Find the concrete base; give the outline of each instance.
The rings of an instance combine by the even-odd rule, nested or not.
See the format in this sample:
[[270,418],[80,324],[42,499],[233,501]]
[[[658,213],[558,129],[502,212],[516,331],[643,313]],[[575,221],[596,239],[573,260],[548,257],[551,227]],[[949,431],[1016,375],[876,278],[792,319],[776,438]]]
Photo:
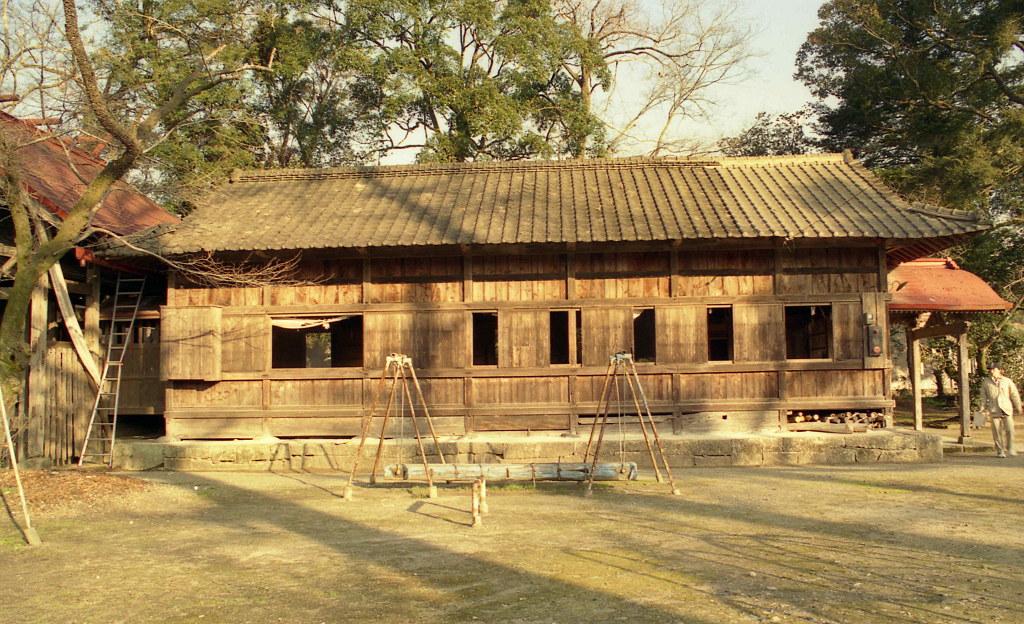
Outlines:
[[[828,465],[861,463],[934,462],[943,459],[942,437],[933,434],[891,429],[855,434],[790,433],[723,436],[663,435],[662,442],[672,468],[737,466]],[[120,470],[137,471],[157,468],[184,471],[267,471],[272,470],[349,471],[360,440],[305,440],[221,441],[122,441],[115,446],[113,467]],[[441,449],[447,462],[476,464],[582,462],[587,442],[585,437],[485,435],[476,434],[471,438],[441,438]],[[409,463],[419,461],[415,440],[385,440],[384,463]],[[630,437],[622,442],[625,452],[624,461],[635,462],[642,468],[651,468],[651,460],[642,437]],[[369,474],[379,441],[368,439],[363,451],[358,472]],[[620,440],[606,440],[601,450],[601,461],[620,461]],[[429,462],[439,462],[432,443],[424,443]]]

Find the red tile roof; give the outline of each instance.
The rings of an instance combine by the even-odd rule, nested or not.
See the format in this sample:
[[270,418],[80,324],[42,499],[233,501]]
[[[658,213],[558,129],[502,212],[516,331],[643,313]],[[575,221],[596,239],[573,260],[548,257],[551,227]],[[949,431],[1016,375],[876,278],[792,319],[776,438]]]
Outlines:
[[[1004,311],[1012,308],[1012,303],[1005,301],[983,280],[970,272],[961,269],[949,258],[915,260],[898,266],[889,273],[890,290],[894,290],[889,306],[890,311],[946,311],[983,312]],[[896,291],[897,285],[904,283],[904,287]]]
[[[21,145],[17,151],[22,170],[22,176],[31,194],[58,217],[64,218],[87,187],[80,177],[90,182],[99,172],[105,163],[83,149],[54,138],[49,138],[37,128],[5,113],[0,112],[0,130],[15,138]],[[180,220],[127,183],[116,182],[93,219],[93,225],[122,235],[129,234],[163,223],[175,223]]]

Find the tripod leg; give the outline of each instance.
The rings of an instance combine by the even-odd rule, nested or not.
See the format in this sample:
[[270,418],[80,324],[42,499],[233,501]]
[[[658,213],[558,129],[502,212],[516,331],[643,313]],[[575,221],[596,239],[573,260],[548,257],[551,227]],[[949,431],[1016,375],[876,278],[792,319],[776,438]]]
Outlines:
[[445,465],[445,460],[439,444],[423,394],[410,359],[408,363],[410,372],[420,401],[423,408],[424,414],[438,453],[440,458],[440,463]]
[[371,484],[376,484],[376,473],[383,454],[384,437],[391,412],[399,371],[397,367],[391,382],[391,386],[387,405],[382,426],[381,436],[379,440],[378,447],[370,479]]
[[383,387],[387,377],[387,367],[385,367],[375,393],[374,399],[371,405],[370,411],[362,430],[362,434],[360,440],[349,476],[343,492],[343,499],[349,502],[352,498],[352,483],[366,439]]
[[[642,392],[642,389],[634,389],[634,379],[628,375],[630,391],[636,410],[647,449],[654,468],[656,479],[658,483],[662,483],[663,481],[659,466],[654,454],[654,451],[648,434],[640,404],[637,398],[638,392]],[[637,388],[639,388],[639,379],[636,377]],[[653,419],[651,419],[651,426],[654,426]],[[632,371],[635,376],[635,365]]]
[[431,471],[426,458],[422,440],[417,422],[417,418],[408,386],[408,381],[403,367],[401,370],[402,384],[404,392],[409,404],[411,418],[416,439],[423,464],[428,484],[428,498],[437,498],[437,490],[433,483]]
[[681,494],[680,490],[676,487],[669,463],[660,438],[653,420],[646,397],[640,384],[634,366],[633,372],[643,405],[650,420],[652,431],[668,476],[672,494],[677,496]]
[[590,450],[601,413],[601,407],[608,396],[608,392],[614,368],[614,364],[610,361],[607,369],[601,394],[598,404],[598,408],[595,415],[595,419],[592,425],[585,452],[584,463],[588,461]]
[[[583,496],[590,496],[592,493],[592,486],[594,479],[600,449],[606,429],[610,407],[610,396],[605,405],[605,410],[601,424],[600,430],[594,452],[594,456],[589,475],[587,487]],[[618,365],[615,365],[615,371],[618,372]]]

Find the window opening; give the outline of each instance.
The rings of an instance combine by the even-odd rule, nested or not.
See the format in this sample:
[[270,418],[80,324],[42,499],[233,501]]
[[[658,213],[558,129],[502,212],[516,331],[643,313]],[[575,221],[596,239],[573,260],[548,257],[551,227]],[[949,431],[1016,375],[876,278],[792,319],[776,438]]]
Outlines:
[[[119,335],[116,338],[116,344],[150,344],[158,342],[159,332],[159,319],[136,319],[133,328],[132,335],[127,337]],[[128,331],[130,321],[116,321],[114,324],[114,332],[121,334]],[[101,340],[105,346],[110,331],[109,326],[103,328]],[[106,326],[106,322],[102,323]]]
[[816,306],[789,306],[785,307],[786,355],[787,359],[828,359],[830,355],[830,347],[832,340],[831,305],[818,305]]
[[272,324],[272,368],[346,368],[363,366],[363,320],[361,315],[326,319],[273,319]]
[[569,311],[550,311],[550,364],[570,364],[569,324]]
[[498,325],[498,316],[496,312],[472,313],[473,347],[473,366],[497,366],[498,362],[497,347]]
[[734,359],[733,352],[733,320],[732,307],[716,307],[707,309],[708,355],[708,361],[730,361]]
[[633,333],[634,361],[639,362],[655,363],[656,359],[656,341],[655,312],[653,308],[634,311],[633,326]]

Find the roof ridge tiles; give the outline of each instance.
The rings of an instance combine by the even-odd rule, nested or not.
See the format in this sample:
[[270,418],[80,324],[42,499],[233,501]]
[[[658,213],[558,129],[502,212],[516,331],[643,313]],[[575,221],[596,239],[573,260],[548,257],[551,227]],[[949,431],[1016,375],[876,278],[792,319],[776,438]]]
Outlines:
[[322,180],[358,177],[374,177],[454,173],[475,170],[495,170],[510,171],[552,169],[574,169],[578,170],[631,168],[638,167],[674,167],[763,166],[783,164],[809,164],[843,162],[843,154],[801,154],[795,155],[740,157],[690,157],[676,156],[654,157],[615,157],[573,160],[499,161],[449,163],[424,163],[393,165],[357,165],[341,167],[247,170],[234,169],[229,176],[229,183],[252,182],[269,182],[295,180]]
[[961,210],[941,207],[923,203],[924,202],[908,202],[910,206],[911,211],[923,214],[974,222],[991,225],[991,221],[983,218],[977,211]]

